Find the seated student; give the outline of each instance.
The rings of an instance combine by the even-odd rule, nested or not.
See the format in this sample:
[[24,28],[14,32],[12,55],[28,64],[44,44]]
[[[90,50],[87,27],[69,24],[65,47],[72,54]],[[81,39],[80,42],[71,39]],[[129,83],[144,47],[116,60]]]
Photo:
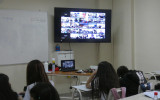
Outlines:
[[36,85],[37,82],[47,82],[52,84],[53,85],[54,85],[53,81],[49,81],[48,77],[45,71],[44,66],[42,62],[38,60],[32,60],[32,61],[28,63],[27,68],[26,75],[27,73],[27,80],[26,78],[27,82],[27,89],[24,96],[23,100],[30,100],[30,93],[29,93],[31,89],[34,85]]
[[120,78],[119,80],[120,82],[120,87],[126,87],[126,95],[127,97],[130,96],[137,94],[138,94],[138,86],[139,88],[140,84],[145,83],[147,82],[144,76],[142,71],[134,70],[127,70],[129,69],[125,66],[121,66],[117,69],[117,73]]
[[39,82],[41,83],[38,83],[30,90],[31,100],[60,100],[59,95],[56,89],[49,83],[43,82]]
[[123,81],[124,83],[123,79],[125,74],[129,72],[128,68],[125,66],[120,66],[117,70],[117,74],[119,78],[119,81],[121,88],[123,83],[124,85]]
[[0,100],[22,100],[22,97],[18,96],[18,94],[12,90],[11,86],[9,82],[9,77],[7,75],[0,73]]
[[119,86],[118,76],[117,75],[113,67],[110,63],[106,61],[103,61],[98,64],[98,69],[94,72],[92,74],[88,80],[87,79],[86,87],[88,88],[92,88],[92,98],[101,98],[101,100],[106,100],[108,96],[108,94],[111,88],[118,88]]
[[125,66],[120,66],[117,70],[117,74],[120,78],[124,76],[125,74],[129,72],[128,68]]

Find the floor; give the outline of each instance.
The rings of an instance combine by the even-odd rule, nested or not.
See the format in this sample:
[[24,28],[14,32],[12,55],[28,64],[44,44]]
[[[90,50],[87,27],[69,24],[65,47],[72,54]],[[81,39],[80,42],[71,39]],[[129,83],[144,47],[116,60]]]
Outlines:
[[[65,94],[60,94],[60,100],[72,100],[72,94],[73,93],[63,93]],[[83,95],[82,100],[92,100],[89,95],[89,98],[88,95],[90,94],[83,93],[85,94],[81,94]],[[80,100],[79,99],[79,94],[77,93],[75,93],[75,99],[74,100]]]
[[63,93],[65,94],[60,94],[60,100],[72,100],[72,93]]

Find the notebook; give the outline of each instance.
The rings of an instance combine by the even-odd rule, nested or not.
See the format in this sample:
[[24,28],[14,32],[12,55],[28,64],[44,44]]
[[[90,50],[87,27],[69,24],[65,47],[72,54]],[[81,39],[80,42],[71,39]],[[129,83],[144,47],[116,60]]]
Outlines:
[[75,68],[75,60],[61,60],[61,71],[67,72],[68,71],[76,71]]

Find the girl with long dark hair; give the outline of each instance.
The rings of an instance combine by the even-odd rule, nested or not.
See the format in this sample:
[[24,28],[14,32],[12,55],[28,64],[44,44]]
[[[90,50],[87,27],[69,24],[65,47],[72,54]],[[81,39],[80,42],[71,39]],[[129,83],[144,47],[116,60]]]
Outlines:
[[31,98],[31,100],[60,100],[59,95],[56,89],[50,84],[46,82],[41,82],[39,83],[38,83],[32,88],[30,92]]
[[27,68],[26,74],[27,74],[26,78],[27,84],[27,91],[26,89],[25,95],[23,100],[30,100],[30,93],[29,93],[31,89],[35,84],[36,86],[36,83],[41,82],[47,82],[53,85],[54,85],[53,81],[49,81],[48,77],[45,71],[44,66],[42,62],[38,60],[32,60],[32,61],[28,63]]
[[92,74],[88,80],[86,86],[88,88],[92,88],[92,97],[95,98],[101,98],[101,100],[107,100],[107,97],[109,92],[111,88],[118,88],[119,86],[118,76],[117,75],[113,67],[110,63],[106,61],[103,61],[98,64],[98,69],[94,72]]
[[2,73],[0,73],[0,100],[21,100],[23,99],[19,97],[17,93],[13,91],[9,82],[9,77],[6,75]]

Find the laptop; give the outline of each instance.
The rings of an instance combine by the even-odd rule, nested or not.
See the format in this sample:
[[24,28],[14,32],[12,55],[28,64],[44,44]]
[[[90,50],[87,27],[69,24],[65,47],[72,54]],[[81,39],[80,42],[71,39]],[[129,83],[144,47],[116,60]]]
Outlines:
[[75,60],[61,60],[61,71],[66,72],[72,71],[76,71],[75,68]]

